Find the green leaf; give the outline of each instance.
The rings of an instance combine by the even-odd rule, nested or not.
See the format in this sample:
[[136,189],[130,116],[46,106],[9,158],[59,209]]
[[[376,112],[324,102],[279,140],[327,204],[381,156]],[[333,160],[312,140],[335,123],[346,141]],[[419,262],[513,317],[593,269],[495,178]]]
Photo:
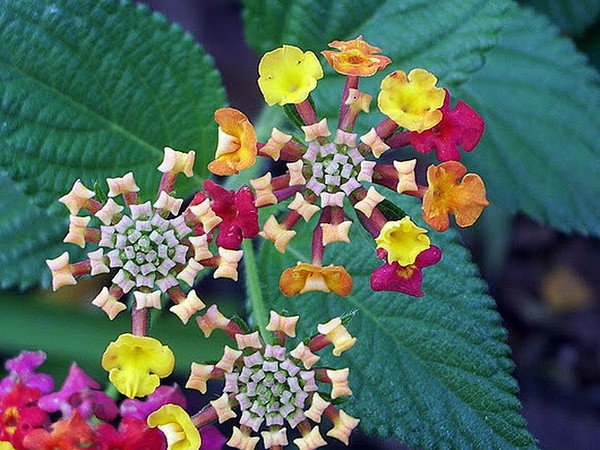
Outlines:
[[[292,0],[285,2],[266,0],[245,0],[246,39],[257,52],[263,53],[286,43],[317,52],[326,49],[328,43],[334,40],[347,40],[362,35],[371,44],[382,48],[384,54],[394,61],[394,67],[408,70],[417,66],[426,67],[445,79],[457,82],[466,78],[467,74],[482,67],[484,52],[493,45],[508,3],[501,0],[460,0],[440,2],[373,0],[358,2],[354,0]],[[324,107],[317,101],[319,109]]]
[[[324,264],[342,263],[354,277],[354,289],[350,296],[341,298],[331,294],[311,293],[291,298],[284,298],[278,290],[277,276],[262,276],[261,292],[267,309],[284,310],[300,315],[299,337],[314,333],[316,325],[356,309],[357,313],[348,326],[350,333],[358,338],[357,344],[338,359],[327,356],[324,364],[337,368],[350,366],[350,386],[355,396],[342,407],[350,414],[361,419],[360,427],[367,433],[388,437],[394,436],[414,448],[535,448],[520,413],[520,404],[516,396],[517,384],[510,374],[513,368],[505,342],[506,336],[492,298],[485,294],[486,287],[464,248],[458,244],[456,232],[430,233],[432,242],[444,250],[442,261],[435,266],[424,269],[423,298],[413,298],[402,294],[371,291],[369,281],[371,272],[382,263],[376,258],[372,239],[355,223],[351,244],[332,244],[327,247]],[[264,244],[257,259],[258,267],[283,268],[295,265],[298,259],[309,261],[311,232],[306,227],[291,241],[285,255],[278,253],[269,241]],[[415,218],[420,216],[414,199],[404,199],[400,206]]]
[[589,26],[593,24],[598,19],[600,12],[600,0],[520,0],[521,4],[533,7],[537,11],[547,15],[561,30],[570,35],[579,36],[583,34]]
[[[105,177],[120,176],[132,170],[145,198],[154,197],[161,174],[156,170],[162,159],[162,148],[167,145],[181,151],[196,150],[196,176],[178,183],[178,194],[189,194],[207,175],[206,165],[211,159],[216,140],[213,111],[225,103],[224,91],[213,62],[191,38],[158,14],[151,14],[146,8],[128,1],[32,0],[0,0],[0,169],[18,184],[22,202],[3,206],[0,217],[10,214],[9,208],[33,208],[21,217],[38,217],[35,230],[29,229],[27,246],[37,250],[37,263],[55,255],[53,251],[60,241],[56,228],[56,221],[63,223],[68,211],[56,200],[68,192],[78,177],[91,189],[97,180],[106,189]],[[4,286],[15,284],[3,270],[0,283]],[[28,281],[20,282],[22,288],[37,279],[33,273]],[[13,258],[13,266],[20,264],[21,258]],[[0,235],[6,236],[11,230],[2,229]]]
[[489,53],[485,67],[457,89],[454,98],[461,97],[482,115],[487,123],[484,137],[476,150],[465,156],[466,165],[482,175],[488,188],[488,198],[513,212],[519,211],[563,231],[576,231],[600,235],[600,211],[598,207],[600,163],[600,94],[598,73],[587,64],[584,56],[577,52],[571,41],[560,36],[544,17],[514,6],[496,48]]

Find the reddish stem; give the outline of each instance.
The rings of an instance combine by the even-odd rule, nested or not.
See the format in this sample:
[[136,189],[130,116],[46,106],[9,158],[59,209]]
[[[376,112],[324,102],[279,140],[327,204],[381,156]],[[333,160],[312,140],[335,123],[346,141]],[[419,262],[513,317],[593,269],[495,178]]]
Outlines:
[[300,103],[295,105],[297,111],[302,119],[306,125],[311,125],[317,122],[317,118],[316,113],[312,107],[307,99]]
[[399,127],[391,118],[385,118],[376,128],[376,132],[382,140],[384,140],[391,136],[394,131]]

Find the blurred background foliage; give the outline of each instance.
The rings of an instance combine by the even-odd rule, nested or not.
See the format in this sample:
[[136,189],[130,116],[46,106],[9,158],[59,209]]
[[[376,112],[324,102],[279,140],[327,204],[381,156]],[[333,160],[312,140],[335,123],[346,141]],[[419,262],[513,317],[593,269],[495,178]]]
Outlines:
[[[461,234],[482,269],[508,330],[526,418],[531,432],[539,439],[541,448],[594,448],[600,436],[600,243],[596,237],[562,233],[541,225],[522,215],[514,216],[496,205],[489,208],[474,228]],[[98,363],[106,344],[124,329],[125,317],[111,322],[105,320],[104,313],[88,304],[102,286],[102,280],[96,280],[53,293],[30,286],[24,291],[13,288],[2,291],[0,302],[0,350],[4,358],[12,356],[22,349],[42,349],[51,356],[43,369],[54,374],[60,384],[73,360],[99,381],[106,378]],[[241,2],[234,0],[145,0],[151,9],[159,11],[191,33],[213,58],[225,85],[229,104],[257,118],[263,102],[255,82],[258,56],[245,42]],[[522,5],[533,9],[555,24],[561,35],[570,38],[596,68],[600,69],[600,0],[521,0]],[[177,378],[183,378],[197,352],[192,342],[202,346],[202,354],[217,358],[223,346],[219,334],[207,341],[198,337],[198,331],[192,323],[183,328],[172,319],[158,321],[155,333],[178,354]],[[217,282],[202,280],[199,290],[228,313],[243,313],[242,291],[226,282]],[[1,202],[7,201],[9,194],[2,190]],[[30,221],[45,220],[41,210],[41,217],[30,217]],[[380,447],[395,447],[393,443],[379,443]],[[60,235],[65,229],[61,223],[56,232]],[[557,148],[556,152],[568,152],[569,148]],[[593,181],[600,184],[600,173]],[[1,271],[11,271],[6,264]]]

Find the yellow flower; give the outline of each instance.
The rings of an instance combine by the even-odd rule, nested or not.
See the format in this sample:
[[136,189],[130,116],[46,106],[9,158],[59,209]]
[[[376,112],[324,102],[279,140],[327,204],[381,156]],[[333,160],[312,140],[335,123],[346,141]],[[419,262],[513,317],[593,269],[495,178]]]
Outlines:
[[400,126],[412,131],[422,132],[436,126],[442,119],[442,112],[438,109],[442,107],[446,94],[443,88],[436,88],[437,79],[434,75],[423,69],[414,69],[407,75],[402,71],[396,71],[384,78],[381,84],[381,91],[378,97],[378,106],[381,111]]
[[209,163],[208,168],[214,174],[223,176],[236,174],[241,170],[245,169],[251,166],[255,163],[257,151],[257,139],[255,131],[247,116],[235,109],[231,108],[221,108],[215,112],[214,117],[219,126],[218,131],[218,144],[215,156],[215,160]]
[[425,234],[426,230],[415,225],[408,216],[406,216],[398,221],[390,221],[385,224],[376,240],[377,246],[387,251],[388,264],[392,264],[395,260],[400,266],[407,266],[413,264],[420,253],[430,247],[430,240]]
[[316,88],[317,80],[323,77],[322,68],[315,54],[310,51],[305,52],[294,46],[284,45],[282,47],[266,53],[260,61],[258,69],[259,73],[258,84],[267,104],[271,106],[275,104],[283,105],[288,104],[297,104],[306,100],[310,92]]
[[423,218],[430,226],[438,231],[445,231],[449,225],[448,213],[454,214],[458,226],[465,227],[473,225],[489,202],[487,201],[485,185],[479,175],[472,173],[467,174],[465,166],[457,161],[446,161],[437,166],[433,165],[429,166],[427,176],[429,186],[423,198]]
[[10,441],[0,441],[0,450],[15,450],[15,448]]
[[339,73],[346,75],[357,76],[371,76],[386,67],[391,61],[388,57],[374,54],[381,52],[380,48],[371,45],[364,41],[361,35],[350,41],[334,41],[328,44],[331,47],[341,51],[337,52],[329,50],[325,50],[321,52],[325,57],[330,65]]
[[109,372],[109,378],[118,391],[130,398],[141,397],[151,394],[160,385],[160,378],[166,377],[172,373],[175,361],[174,356],[169,347],[162,345],[160,341],[146,336],[137,336],[127,333],[119,336],[117,340],[110,343],[102,357],[102,367]]
[[194,425],[189,416],[180,406],[172,404],[168,404],[163,406],[148,416],[147,421],[148,426],[152,428],[158,427],[163,433],[167,440],[167,450],[198,450],[201,445],[201,439],[200,434]]

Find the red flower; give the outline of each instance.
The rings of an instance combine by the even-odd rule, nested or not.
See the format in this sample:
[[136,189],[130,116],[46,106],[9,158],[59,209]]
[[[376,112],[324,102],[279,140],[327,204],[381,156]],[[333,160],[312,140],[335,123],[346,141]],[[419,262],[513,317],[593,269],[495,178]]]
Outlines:
[[66,450],[80,450],[83,448],[89,448],[93,443],[93,433],[91,428],[83,419],[76,410],[73,415],[69,420],[61,419],[54,423],[51,432],[41,428],[30,431],[25,437],[23,441],[24,448],[31,450],[53,450],[57,449]]
[[426,153],[435,148],[438,161],[460,160],[460,153],[457,146],[461,147],[466,151],[472,151],[478,143],[484,131],[484,121],[474,110],[461,100],[458,101],[454,109],[450,109],[450,94],[446,89],[446,96],[441,111],[443,115],[441,122],[431,128],[420,133],[415,131],[409,133],[410,141],[417,152]]
[[440,261],[442,254],[441,250],[437,247],[432,245],[427,249],[420,253],[413,264],[406,266],[401,266],[395,261],[391,264],[386,262],[384,265],[374,270],[371,276],[371,288],[376,291],[390,291],[399,292],[416,297],[420,297],[424,295],[421,289],[422,279],[422,269],[435,264]]
[[35,428],[41,427],[47,418],[47,413],[37,406],[37,402],[41,395],[41,391],[39,389],[27,386],[20,381],[13,385],[12,389],[0,398],[0,441],[8,441],[12,443],[15,448],[23,448],[23,440],[26,434]]
[[148,427],[146,421],[135,417],[125,417],[121,421],[117,430],[109,424],[100,424],[96,429],[95,440],[98,450],[162,450],[166,448],[166,440],[163,434],[159,429]]
[[257,209],[254,200],[254,195],[248,186],[242,186],[237,192],[225,189],[209,180],[204,182],[204,190],[212,199],[212,208],[217,216],[222,219],[218,226],[219,232],[216,239],[217,246],[229,249],[235,249],[239,248],[243,238],[253,238],[258,234],[259,230]]

